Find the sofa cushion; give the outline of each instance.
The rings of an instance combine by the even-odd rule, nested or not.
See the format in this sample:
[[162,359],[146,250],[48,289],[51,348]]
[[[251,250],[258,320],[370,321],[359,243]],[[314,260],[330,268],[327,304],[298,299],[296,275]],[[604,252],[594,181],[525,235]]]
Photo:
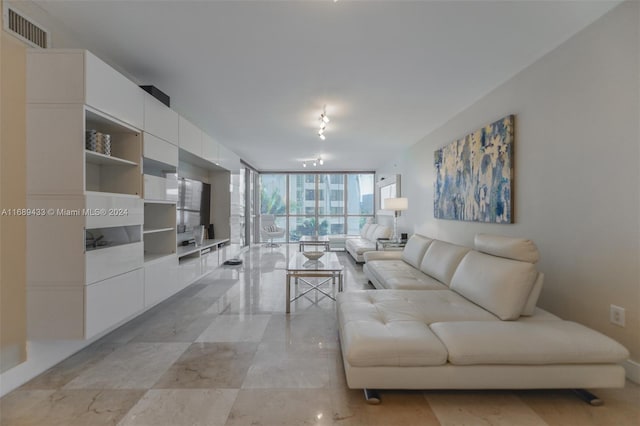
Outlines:
[[360,238],[354,238],[352,239],[347,239],[345,243],[348,250],[357,254],[360,255],[368,251],[376,250],[375,243],[369,240]]
[[470,251],[463,259],[456,270],[451,281],[451,289],[491,312],[503,320],[513,320],[518,318],[522,312],[535,280],[537,273],[533,264],[493,256],[475,251]]
[[371,275],[386,288],[391,289],[417,290],[440,289],[446,289],[447,287],[433,278],[412,267],[412,266],[401,260],[373,260],[367,262],[366,269]]
[[401,367],[439,365],[445,364],[447,360],[447,351],[440,341],[424,323],[417,321],[407,321],[400,323],[385,323],[374,316],[362,321],[351,321],[341,326],[342,348],[346,359],[351,366],[358,367],[391,366]]
[[447,290],[416,291],[412,290],[362,290],[358,291],[340,292],[337,297],[340,314],[346,320],[362,320],[363,312],[375,312],[385,322],[421,321],[426,324],[444,321],[488,321],[499,322],[498,318],[485,310],[477,306],[454,292]]
[[550,320],[552,321],[510,322],[442,322],[431,324],[431,328],[448,349],[450,363],[457,365],[500,364],[523,364],[528,365],[551,364],[575,364],[616,363],[624,360],[629,356],[629,352],[623,346],[604,335],[574,322]]
[[444,318],[448,321],[462,320],[499,322],[496,317],[449,290],[439,291],[364,290],[338,293],[337,299],[339,324],[341,336],[342,350],[350,365],[360,367],[383,366],[418,366],[441,365],[446,363],[448,355],[445,347],[429,328],[430,323]]
[[433,240],[429,238],[417,235],[412,235],[407,242],[404,248],[402,255],[402,259],[410,265],[418,269],[426,251],[429,246]]
[[365,223],[361,229],[360,232],[360,237],[362,238],[366,238],[366,234],[371,225],[370,223]]
[[375,230],[370,239],[374,242],[375,242],[379,239],[390,238],[391,234],[391,230],[387,227],[382,225],[378,225],[378,226]]
[[474,241],[475,249],[481,252],[510,259],[531,263],[537,263],[539,259],[539,252],[534,242],[527,239],[485,234],[476,234]]
[[430,276],[449,286],[452,277],[458,265],[462,259],[470,250],[470,248],[457,245],[438,240],[434,240],[428,247],[420,265],[420,270]]
[[364,238],[368,240],[372,240],[376,229],[377,229],[379,225],[377,224],[371,224],[369,228],[367,230]]

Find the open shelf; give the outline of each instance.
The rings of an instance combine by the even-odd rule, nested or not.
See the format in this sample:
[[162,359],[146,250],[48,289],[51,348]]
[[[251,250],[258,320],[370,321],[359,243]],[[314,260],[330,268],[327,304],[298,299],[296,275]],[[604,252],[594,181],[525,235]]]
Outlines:
[[86,162],[99,165],[118,166],[136,166],[139,164],[132,161],[127,160],[112,156],[103,154],[85,149]]

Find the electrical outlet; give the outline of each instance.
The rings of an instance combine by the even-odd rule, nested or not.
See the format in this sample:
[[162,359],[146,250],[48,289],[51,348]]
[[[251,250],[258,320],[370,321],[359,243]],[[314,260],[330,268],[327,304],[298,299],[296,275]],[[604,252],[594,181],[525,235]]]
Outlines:
[[621,307],[612,304],[611,306],[610,304],[610,322],[613,324],[623,327],[625,327],[625,309]]

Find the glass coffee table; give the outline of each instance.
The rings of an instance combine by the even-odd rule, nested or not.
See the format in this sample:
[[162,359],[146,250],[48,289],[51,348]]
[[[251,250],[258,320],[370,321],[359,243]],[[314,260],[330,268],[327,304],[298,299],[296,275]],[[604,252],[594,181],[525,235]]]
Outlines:
[[302,236],[299,241],[299,250],[300,252],[304,251],[304,246],[324,247],[324,251],[329,251],[329,237],[325,235],[326,236]]
[[[338,280],[338,292],[343,291],[343,273],[344,267],[340,263],[335,253],[331,252],[327,252],[317,261],[308,260],[300,251],[292,255],[288,264],[286,274],[286,313],[290,313],[290,306],[292,302],[312,291],[317,291],[335,301],[336,298],[319,287],[331,280],[334,285]],[[301,283],[309,287],[291,299],[291,280],[293,277],[296,287]],[[320,278],[316,282],[312,282],[307,278]]]

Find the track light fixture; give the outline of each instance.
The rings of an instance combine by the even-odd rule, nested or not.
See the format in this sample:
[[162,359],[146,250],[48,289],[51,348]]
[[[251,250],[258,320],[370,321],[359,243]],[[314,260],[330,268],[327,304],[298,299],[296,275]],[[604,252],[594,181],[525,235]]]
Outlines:
[[326,113],[326,104],[323,108],[323,112],[321,113],[319,118],[320,124],[318,134],[321,140],[325,140],[326,138],[324,134],[325,129],[327,124],[330,120]]
[[302,165],[303,169],[307,167],[307,163],[310,163],[313,167],[317,167],[319,164],[320,166],[324,165],[324,160],[321,158],[323,157],[318,157],[318,158],[310,160],[303,160]]

